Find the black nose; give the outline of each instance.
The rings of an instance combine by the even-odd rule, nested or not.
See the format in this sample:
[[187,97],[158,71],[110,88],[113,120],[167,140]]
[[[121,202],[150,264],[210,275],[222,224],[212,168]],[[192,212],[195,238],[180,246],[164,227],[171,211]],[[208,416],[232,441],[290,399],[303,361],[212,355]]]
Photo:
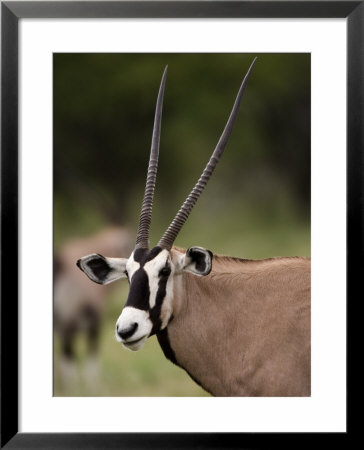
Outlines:
[[121,339],[125,340],[132,336],[134,334],[138,327],[138,325],[137,323],[133,323],[128,327],[123,329],[119,329],[119,327],[117,327],[117,332]]

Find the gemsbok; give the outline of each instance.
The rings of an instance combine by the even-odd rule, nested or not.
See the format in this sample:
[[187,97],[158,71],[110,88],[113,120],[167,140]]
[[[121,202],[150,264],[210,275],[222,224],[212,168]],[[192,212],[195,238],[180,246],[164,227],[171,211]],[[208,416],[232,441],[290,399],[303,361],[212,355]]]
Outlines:
[[241,85],[227,123],[207,165],[195,186],[156,246],[149,249],[149,235],[159,150],[162,109],[167,67],[163,74],[157,100],[148,171],[135,247],[129,258],[110,258],[97,254],[87,255],[76,262],[93,282],[107,284],[121,278],[128,278],[130,289],[125,305],[116,323],[116,339],[130,350],[140,350],[149,336],[156,335],[166,357],[184,370],[209,393],[216,396],[310,396],[310,259],[301,257],[284,257],[259,260],[250,260],[212,254],[209,250],[195,246],[185,250],[172,245],[213,172],[224,150],[232,130],[244,90],[254,65],[255,58]]
[[60,345],[60,356],[58,361],[62,382],[67,383],[75,381],[77,370],[77,363],[75,343],[78,336],[83,335],[87,343],[84,371],[86,380],[93,381],[98,372],[97,351],[98,353],[99,334],[110,290],[102,286],[95,286],[75,267],[75,261],[83,255],[92,251],[102,252],[111,255],[129,254],[134,248],[132,233],[125,227],[114,226],[103,229],[95,234],[84,237],[70,238],[57,251],[54,258],[54,329],[58,336]]

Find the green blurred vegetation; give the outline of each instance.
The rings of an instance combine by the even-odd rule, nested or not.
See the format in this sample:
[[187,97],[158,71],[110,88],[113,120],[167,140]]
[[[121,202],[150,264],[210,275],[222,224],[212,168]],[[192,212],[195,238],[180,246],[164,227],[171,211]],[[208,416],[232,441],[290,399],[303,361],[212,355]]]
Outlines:
[[[218,140],[229,114],[239,86],[254,56],[258,59],[248,84],[233,132],[224,154],[210,182],[176,241],[176,245],[186,247],[197,245],[209,248],[215,253],[251,258],[298,255],[310,257],[310,54],[54,54],[54,243],[56,251],[70,237],[90,234],[109,224],[127,225],[136,231],[146,175],[154,116],[155,103],[163,68],[169,64],[164,103],[159,165],[152,223],[151,242],[156,243],[197,180]],[[166,361],[153,337],[140,352],[134,353],[122,349],[113,339],[114,325],[127,295],[117,293],[110,299],[102,334],[100,358],[102,362],[101,382],[96,389],[77,388],[77,393],[65,390],[55,375],[55,395],[204,395],[184,372]],[[82,342],[78,342],[79,351],[82,362]]]

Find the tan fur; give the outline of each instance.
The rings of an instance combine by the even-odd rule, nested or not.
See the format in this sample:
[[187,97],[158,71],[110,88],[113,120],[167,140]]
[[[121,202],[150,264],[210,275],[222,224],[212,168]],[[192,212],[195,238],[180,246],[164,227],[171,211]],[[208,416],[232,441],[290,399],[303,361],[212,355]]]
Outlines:
[[[178,363],[209,392],[218,396],[310,396],[310,258],[278,258],[254,261],[214,255],[212,271],[207,277],[198,277],[185,273],[175,277],[173,308],[173,318],[167,327],[170,343]],[[183,249],[174,248],[171,255],[176,257]]]

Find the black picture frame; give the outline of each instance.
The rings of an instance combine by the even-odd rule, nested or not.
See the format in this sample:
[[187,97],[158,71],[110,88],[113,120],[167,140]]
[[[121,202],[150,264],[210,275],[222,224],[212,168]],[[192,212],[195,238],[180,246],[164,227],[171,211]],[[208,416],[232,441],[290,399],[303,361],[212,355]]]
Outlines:
[[[242,448],[268,446],[279,442],[280,446],[306,446],[311,433],[296,434],[266,433],[95,433],[47,433],[35,434],[18,432],[18,302],[18,182],[18,50],[18,29],[19,19],[26,18],[243,18],[346,18],[347,22],[347,251],[347,306],[351,299],[355,304],[362,289],[360,284],[364,267],[363,258],[363,198],[364,90],[364,1],[120,1],[66,2],[1,1],[1,8],[1,183],[1,411],[1,448],[24,449],[51,449],[172,448]],[[352,430],[348,421],[347,432],[333,435],[337,443],[344,444]],[[328,438],[327,434],[315,433],[315,443]],[[350,375],[350,348],[348,344],[348,378]]]

